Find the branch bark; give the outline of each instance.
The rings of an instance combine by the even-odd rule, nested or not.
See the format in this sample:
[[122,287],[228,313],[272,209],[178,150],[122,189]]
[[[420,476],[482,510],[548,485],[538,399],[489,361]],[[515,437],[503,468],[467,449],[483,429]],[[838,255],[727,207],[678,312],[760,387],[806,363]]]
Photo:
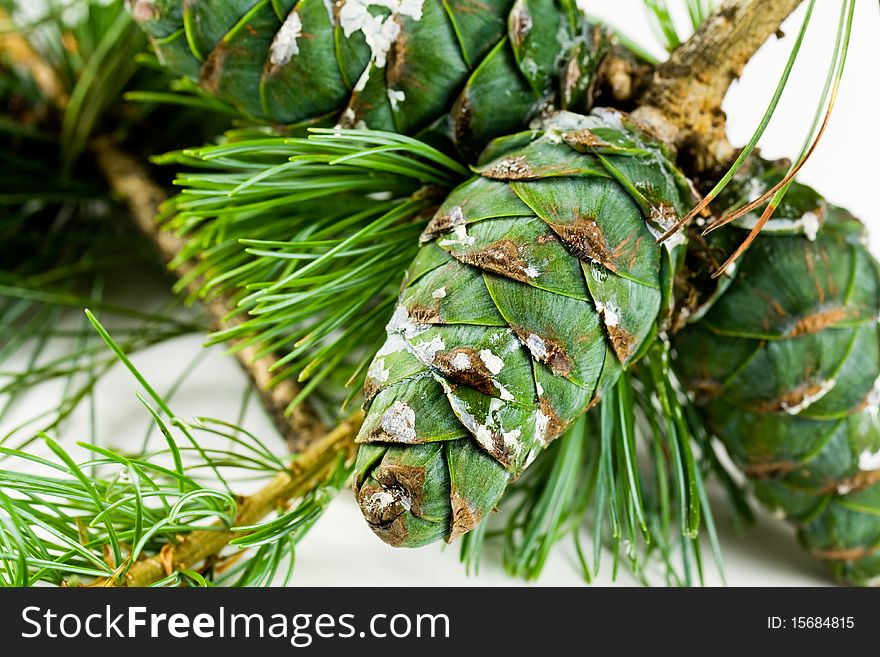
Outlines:
[[721,108],[724,97],[732,82],[740,76],[746,64],[769,37],[778,32],[781,24],[803,0],[726,0],[688,40],[676,49],[667,61],[655,69],[633,115],[678,149],[687,160],[689,171],[695,174],[716,174],[727,165],[736,153],[726,136],[724,113]]
[[[160,229],[155,220],[160,205],[166,198],[165,190],[153,181],[146,166],[116,146],[108,137],[102,136],[94,141],[93,148],[98,165],[113,191],[125,201],[136,225],[155,245],[163,261],[167,264],[177,256],[185,244],[184,239],[173,233]],[[278,360],[273,356],[256,357],[257,347],[246,346],[235,351],[236,357],[259,391],[261,402],[281,434],[285,437],[292,451],[298,452],[328,431],[306,402],[299,404],[287,415],[286,408],[299,392],[299,387],[288,378],[270,387],[272,367]],[[243,320],[226,318],[234,308],[227,299],[219,298],[204,301],[204,306],[216,328],[228,328]],[[191,271],[193,264],[185,263],[174,271],[180,277]],[[196,294],[201,284],[195,279],[188,287],[188,291]],[[229,346],[236,346],[232,340]]]

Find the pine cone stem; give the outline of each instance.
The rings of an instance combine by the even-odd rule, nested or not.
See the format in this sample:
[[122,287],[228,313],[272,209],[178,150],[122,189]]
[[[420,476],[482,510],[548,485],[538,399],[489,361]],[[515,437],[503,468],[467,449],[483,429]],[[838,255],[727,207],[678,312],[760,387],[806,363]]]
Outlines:
[[721,105],[729,87],[741,74],[746,64],[769,37],[778,33],[782,23],[803,0],[726,0],[700,27],[692,36],[674,51],[668,60],[657,68],[638,102],[640,106],[634,113],[634,117],[650,125],[669,142],[687,153],[692,162],[691,167],[694,173],[711,172],[728,165],[735,152],[726,136],[725,117]]

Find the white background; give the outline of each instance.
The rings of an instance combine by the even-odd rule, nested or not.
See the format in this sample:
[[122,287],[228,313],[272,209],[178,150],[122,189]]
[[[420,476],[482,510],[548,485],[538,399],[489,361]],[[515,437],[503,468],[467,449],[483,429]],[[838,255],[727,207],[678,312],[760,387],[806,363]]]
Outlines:
[[[815,187],[831,201],[847,206],[868,224],[875,253],[880,245],[880,221],[876,207],[880,184],[877,180],[880,145],[876,125],[880,103],[880,18],[875,0],[858,0],[847,69],[831,123],[820,146],[799,177]],[[397,550],[382,544],[365,526],[349,492],[343,493],[300,545],[294,579],[295,585],[520,585],[522,581],[507,576],[500,565],[500,554],[488,550],[477,576],[467,576],[458,561],[458,547],[437,545],[417,550]],[[790,528],[762,513],[756,526],[743,537],[734,532],[720,503],[716,511],[729,585],[819,585],[831,583],[822,569],[801,551]],[[818,0],[808,35],[779,109],[760,144],[766,157],[794,156],[798,152],[823,83],[838,17],[839,1]],[[734,84],[725,103],[731,140],[736,145],[745,143],[757,124],[775,87],[803,13],[803,7],[782,27],[788,38],[771,40],[746,67],[741,81]],[[210,416],[235,421],[246,380],[232,358],[215,348],[192,373],[171,404],[180,417]],[[98,440],[120,448],[139,446],[147,426],[146,414],[135,398],[136,387],[127,373],[117,366],[97,388]],[[194,336],[170,342],[136,356],[135,363],[159,391],[167,389],[199,348],[201,338]],[[642,44],[656,44],[640,0],[586,1],[591,13],[606,18]],[[569,540],[556,547],[538,583],[544,585],[577,585],[582,583]],[[277,434],[255,403],[245,420],[245,427],[269,441],[277,441]],[[85,413],[78,413],[62,432],[65,443],[91,439]],[[124,291],[161,302],[165,281],[157,280],[142,289]],[[14,417],[26,417],[46,404],[39,398],[31,398],[18,408]],[[721,582],[705,545],[708,584]],[[622,568],[616,583],[631,586],[638,583]],[[610,584],[610,568],[604,568],[597,582]]]

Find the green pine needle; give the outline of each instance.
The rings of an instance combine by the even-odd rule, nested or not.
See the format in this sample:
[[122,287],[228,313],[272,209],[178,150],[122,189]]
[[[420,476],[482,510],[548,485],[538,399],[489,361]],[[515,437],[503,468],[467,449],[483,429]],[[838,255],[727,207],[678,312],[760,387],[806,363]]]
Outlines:
[[[650,17],[653,18],[652,25],[655,29],[663,44],[665,49],[670,52],[679,46],[682,42],[667,4],[666,0],[643,0]],[[689,10],[692,2],[687,2]]]

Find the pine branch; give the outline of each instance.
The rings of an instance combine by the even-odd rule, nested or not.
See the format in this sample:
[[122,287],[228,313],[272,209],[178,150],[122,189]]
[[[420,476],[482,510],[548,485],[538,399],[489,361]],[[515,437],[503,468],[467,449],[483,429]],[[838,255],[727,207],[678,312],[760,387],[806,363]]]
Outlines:
[[640,99],[634,117],[649,125],[669,142],[683,151],[691,160],[690,169],[696,174],[717,172],[729,164],[736,152],[726,137],[725,118],[721,105],[728,88],[741,74],[746,64],[771,35],[778,34],[780,25],[803,0],[726,0],[700,27],[691,37],[675,50],[667,61],[655,69],[651,79]]
[[[98,164],[110,186],[127,204],[137,227],[154,242],[161,257],[167,263],[174,259],[184,246],[185,240],[171,232],[160,230],[155,218],[160,205],[166,198],[165,191],[152,180],[148,170],[143,164],[120,149],[107,136],[96,139],[93,145]],[[284,411],[299,392],[298,386],[288,378],[270,386],[273,376],[272,367],[278,360],[272,355],[256,358],[257,346],[246,346],[236,351],[236,357],[259,391],[261,401],[278,429],[288,442],[292,451],[298,451],[328,431],[305,401],[298,405],[288,414]],[[228,317],[234,309],[224,298],[206,301],[204,305],[217,328],[229,328],[241,322],[238,316]],[[175,269],[177,276],[184,277],[192,268],[194,264],[185,264]],[[191,292],[196,292],[201,286],[201,280],[192,280],[188,287]]]
[[[234,527],[241,527],[254,524],[291,499],[301,497],[314,489],[329,476],[340,453],[353,449],[353,442],[363,416],[357,412],[320,439],[313,441],[293,462],[289,470],[278,473],[267,485],[256,493],[241,500]],[[235,539],[245,536],[254,531],[227,529],[219,525],[214,529],[206,529],[193,532],[176,545],[169,545],[158,554],[138,562],[129,569],[121,583],[109,578],[97,581],[92,586],[111,587],[115,586],[136,587],[149,586],[176,571],[187,570],[217,555]]]

